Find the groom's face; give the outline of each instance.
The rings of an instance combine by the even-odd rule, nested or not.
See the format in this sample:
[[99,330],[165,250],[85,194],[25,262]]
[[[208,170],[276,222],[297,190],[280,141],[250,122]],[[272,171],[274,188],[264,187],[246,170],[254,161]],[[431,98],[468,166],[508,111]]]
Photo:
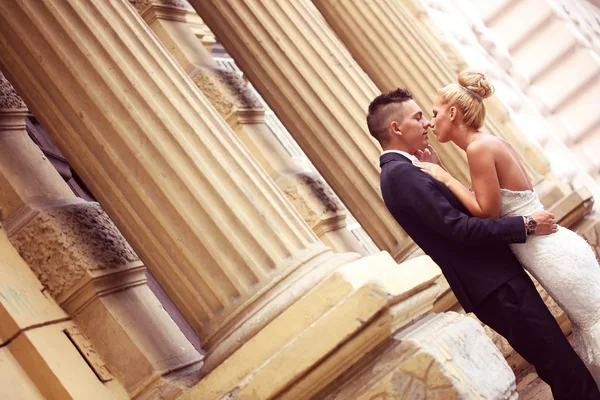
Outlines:
[[428,138],[427,136],[430,123],[423,115],[423,113],[419,106],[413,100],[409,100],[402,103],[403,105],[401,121],[397,122],[397,125],[393,126],[395,129],[395,134],[400,135],[401,139],[408,148],[409,153],[413,154],[415,152],[420,149],[425,149],[428,144]]

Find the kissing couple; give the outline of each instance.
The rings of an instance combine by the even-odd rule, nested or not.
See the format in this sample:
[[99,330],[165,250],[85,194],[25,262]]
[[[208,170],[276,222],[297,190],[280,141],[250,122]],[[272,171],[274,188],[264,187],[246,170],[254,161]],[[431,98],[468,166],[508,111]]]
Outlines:
[[[573,232],[556,224],[553,216],[545,211],[517,154],[509,142],[480,130],[486,117],[484,99],[493,94],[493,88],[484,74],[476,71],[465,71],[458,75],[458,81],[441,89],[435,98],[431,122],[427,120],[408,90],[399,89],[377,96],[369,106],[367,120],[369,132],[381,144],[381,191],[388,210],[407,233],[439,266],[465,312],[472,312],[484,323],[506,338],[513,348],[535,367],[538,376],[550,386],[555,400],[600,399],[600,267],[593,251],[584,239]],[[441,143],[452,141],[466,153],[471,177],[471,189],[467,188],[447,172],[437,154],[428,143],[429,127]],[[569,317],[573,327],[574,348],[570,345],[525,270],[532,274]]]

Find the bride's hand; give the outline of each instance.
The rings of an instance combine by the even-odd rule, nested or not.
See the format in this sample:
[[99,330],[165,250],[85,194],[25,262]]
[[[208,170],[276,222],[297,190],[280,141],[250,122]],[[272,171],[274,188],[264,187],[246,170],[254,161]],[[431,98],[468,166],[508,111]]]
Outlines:
[[441,162],[439,157],[437,153],[434,148],[430,145],[426,145],[428,146],[423,150],[417,150],[414,155],[420,162],[426,162],[433,163],[441,166]]
[[427,162],[413,162],[414,165],[418,167],[423,171],[442,183],[446,185],[451,181],[452,177],[448,172],[441,167],[439,165]]

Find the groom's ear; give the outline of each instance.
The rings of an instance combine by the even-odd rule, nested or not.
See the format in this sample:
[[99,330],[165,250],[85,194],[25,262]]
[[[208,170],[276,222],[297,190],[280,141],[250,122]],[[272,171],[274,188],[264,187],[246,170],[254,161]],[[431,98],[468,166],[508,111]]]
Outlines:
[[400,124],[398,121],[394,120],[390,122],[388,132],[391,138],[392,135],[398,135],[402,136],[402,133],[400,129]]

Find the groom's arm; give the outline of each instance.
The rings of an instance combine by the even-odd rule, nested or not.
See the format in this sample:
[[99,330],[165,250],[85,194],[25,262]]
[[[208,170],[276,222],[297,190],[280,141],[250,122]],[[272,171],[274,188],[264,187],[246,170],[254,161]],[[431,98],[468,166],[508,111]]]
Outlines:
[[525,222],[521,216],[496,219],[490,218],[483,219],[472,217],[456,209],[431,181],[431,180],[417,173],[408,182],[408,187],[404,187],[403,190],[411,190],[411,206],[414,211],[429,228],[434,230],[448,239],[465,245],[524,243],[527,237]]

